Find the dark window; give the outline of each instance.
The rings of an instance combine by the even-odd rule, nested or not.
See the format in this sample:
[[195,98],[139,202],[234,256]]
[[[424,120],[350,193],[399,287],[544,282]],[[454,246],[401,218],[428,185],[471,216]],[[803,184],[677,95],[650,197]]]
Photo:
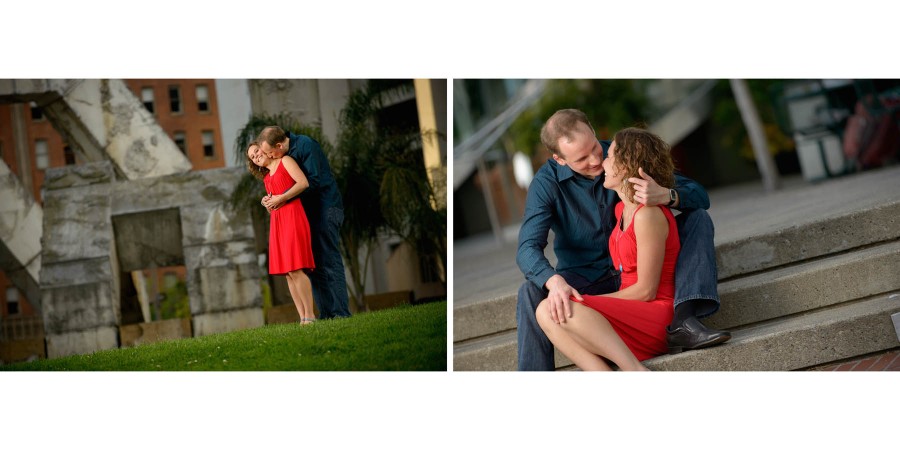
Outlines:
[[198,105],[198,110],[202,112],[209,112],[209,107],[208,90],[205,85],[198,85],[196,88],[196,94]]
[[7,313],[11,315],[19,313],[19,294],[18,290],[14,287],[9,287],[6,292],[7,296]]
[[210,158],[215,157],[214,148],[214,135],[212,131],[203,131],[202,136],[204,155],[205,157]]
[[149,112],[154,113],[154,93],[153,88],[146,87],[142,89],[141,94],[142,98],[142,102],[145,107]]
[[66,165],[72,165],[76,164],[76,160],[74,150],[68,145],[67,144],[64,148],[64,153],[65,161]]
[[169,86],[168,90],[170,105],[170,111],[173,113],[178,113],[182,112],[181,102],[180,89],[178,86]]
[[39,121],[39,120],[43,120],[44,118],[43,112],[41,107],[37,106],[35,102],[31,102],[30,104],[31,116],[32,120]]
[[186,154],[186,148],[185,133],[181,131],[176,131],[173,136],[173,140],[178,147],[182,152],[182,153]]

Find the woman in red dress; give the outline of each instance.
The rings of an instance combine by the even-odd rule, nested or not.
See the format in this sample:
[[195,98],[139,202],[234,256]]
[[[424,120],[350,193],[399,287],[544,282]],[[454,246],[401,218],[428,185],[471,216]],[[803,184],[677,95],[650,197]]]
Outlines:
[[257,143],[251,143],[247,150],[249,171],[256,177],[264,182],[268,196],[277,201],[278,206],[270,210],[269,257],[269,273],[275,275],[286,275],[289,289],[303,325],[307,325],[315,321],[311,281],[304,270],[314,270],[315,266],[312,250],[309,224],[302,204],[298,199],[289,201],[305,190],[309,185],[307,178],[298,165],[291,157],[270,158],[260,151]]
[[666,329],[673,317],[674,275],[680,244],[674,216],[666,206],[645,206],[633,200],[634,188],[625,180],[646,174],[665,187],[674,187],[674,166],[668,145],[656,135],[638,128],[627,128],[616,133],[603,164],[605,174],[604,187],[616,191],[621,201],[615,207],[617,222],[608,243],[613,264],[621,273],[620,290],[601,296],[583,295],[583,302],[573,297],[572,317],[559,324],[553,322],[546,299],[540,304],[536,313],[539,324],[553,344],[582,370],[612,370],[607,360],[611,361],[622,370],[648,370],[639,362],[667,352]]

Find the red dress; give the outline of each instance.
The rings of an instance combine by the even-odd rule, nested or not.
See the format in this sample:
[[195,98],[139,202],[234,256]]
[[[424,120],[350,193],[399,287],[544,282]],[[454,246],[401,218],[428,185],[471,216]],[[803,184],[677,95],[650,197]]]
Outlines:
[[[311,269],[315,267],[312,250],[309,224],[302,203],[295,197],[270,213],[269,256],[269,268],[270,274],[281,275],[300,269]],[[267,193],[275,195],[282,194],[292,187],[296,183],[280,161],[278,166],[274,172],[264,177],[264,182]]]
[[[649,301],[639,301],[592,295],[583,295],[584,300],[583,304],[601,313],[610,323],[619,336],[640,362],[667,352],[666,327],[673,320],[673,302],[675,290],[674,280],[675,268],[680,246],[678,232],[673,214],[667,207],[660,207],[668,221],[669,229],[665,245],[664,259],[656,298]],[[610,253],[615,268],[621,271],[621,290],[637,283],[637,246],[633,223],[633,219],[625,231],[621,230],[623,203],[616,204],[615,214],[618,220],[616,227],[611,234],[609,242]],[[643,205],[638,206],[636,213]]]

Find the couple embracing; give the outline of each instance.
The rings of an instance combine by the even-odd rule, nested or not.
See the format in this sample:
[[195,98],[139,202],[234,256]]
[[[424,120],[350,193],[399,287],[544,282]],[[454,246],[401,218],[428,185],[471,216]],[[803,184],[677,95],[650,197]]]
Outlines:
[[350,317],[343,264],[339,248],[339,233],[343,220],[342,200],[326,157],[319,144],[308,136],[289,133],[276,126],[270,126],[263,129],[255,141],[247,147],[247,169],[265,184],[267,195],[260,201],[270,214],[269,253],[269,274],[286,276],[290,293],[298,312],[302,326],[316,321],[313,304],[318,307],[320,318]]
[[[558,110],[541,129],[541,142],[552,152],[552,158],[538,171],[528,190],[524,219],[520,229],[517,262],[527,279],[517,294],[518,370],[554,370],[553,346],[584,370],[611,370],[610,362],[622,370],[647,370],[640,362],[658,355],[708,347],[728,341],[730,332],[708,329],[698,320],[719,310],[713,224],[705,210],[710,206],[708,196],[700,184],[676,174],[668,145],[660,137],[637,127],[618,131],[611,141],[599,141],[585,114],[577,109]],[[543,253],[551,228],[555,236],[556,268],[552,267]]]

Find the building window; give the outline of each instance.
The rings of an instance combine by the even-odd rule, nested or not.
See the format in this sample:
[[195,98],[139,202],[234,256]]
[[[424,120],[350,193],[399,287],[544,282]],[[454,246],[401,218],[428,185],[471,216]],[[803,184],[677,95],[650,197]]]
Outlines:
[[30,106],[31,116],[32,120],[39,121],[44,119],[43,111],[41,107],[37,106],[36,102],[30,102]]
[[173,140],[178,148],[182,151],[182,153],[186,155],[186,146],[185,133],[181,131],[178,131],[173,133]]
[[170,105],[170,111],[173,113],[182,113],[181,101],[180,88],[177,86],[169,86],[168,90]]
[[154,113],[154,92],[153,88],[147,87],[141,89],[141,98],[142,102],[145,107],[149,112]]
[[198,85],[196,88],[196,94],[198,105],[198,110],[202,112],[208,112],[210,108],[209,107],[208,91],[207,86],[203,85]]
[[202,135],[203,149],[205,158],[212,158],[215,156],[214,149],[214,135],[212,131],[203,131]]
[[65,145],[64,150],[65,164],[68,165],[74,165],[76,164],[76,160],[74,151],[69,145]]
[[19,303],[19,290],[15,287],[8,287],[6,292],[7,310],[8,315],[18,314],[20,312]]
[[35,162],[36,168],[41,170],[45,169],[49,167],[49,158],[48,145],[46,140],[35,140]]

